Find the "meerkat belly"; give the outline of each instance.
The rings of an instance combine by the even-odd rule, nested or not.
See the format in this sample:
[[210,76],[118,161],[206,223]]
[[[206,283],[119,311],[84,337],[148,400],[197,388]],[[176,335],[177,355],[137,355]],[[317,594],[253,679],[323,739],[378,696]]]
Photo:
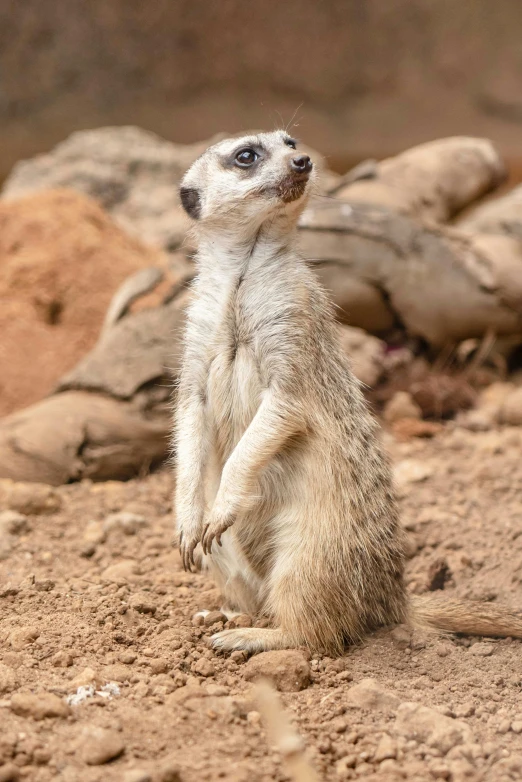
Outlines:
[[234,353],[228,350],[218,352],[211,364],[207,384],[207,407],[215,438],[216,451],[224,463],[252,420],[260,404],[263,390],[260,377],[252,351],[246,345],[239,345]]

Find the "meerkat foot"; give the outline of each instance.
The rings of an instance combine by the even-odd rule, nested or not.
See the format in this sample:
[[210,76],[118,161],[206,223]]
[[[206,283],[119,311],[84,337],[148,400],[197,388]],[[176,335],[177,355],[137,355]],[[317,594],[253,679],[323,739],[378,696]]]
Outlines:
[[216,634],[211,637],[210,642],[212,647],[217,650],[226,651],[244,650],[251,654],[269,650],[290,648],[296,645],[286,633],[282,629],[259,628],[238,628],[223,631]]
[[228,620],[232,620],[241,615],[243,612],[233,609],[226,605],[220,607],[220,611]]

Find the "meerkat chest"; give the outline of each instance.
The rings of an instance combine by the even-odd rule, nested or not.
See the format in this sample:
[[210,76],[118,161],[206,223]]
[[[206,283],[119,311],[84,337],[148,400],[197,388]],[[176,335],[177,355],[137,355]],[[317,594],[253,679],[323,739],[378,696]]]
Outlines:
[[219,452],[226,459],[250,423],[258,408],[262,398],[263,386],[258,363],[255,353],[252,337],[244,317],[241,302],[231,296],[220,308],[215,308],[213,322],[209,335],[208,354],[208,369],[206,393],[207,407]]

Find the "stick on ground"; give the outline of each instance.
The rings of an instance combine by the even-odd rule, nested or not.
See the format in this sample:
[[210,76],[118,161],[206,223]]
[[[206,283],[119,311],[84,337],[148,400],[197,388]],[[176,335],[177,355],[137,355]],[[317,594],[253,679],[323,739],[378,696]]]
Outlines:
[[304,741],[300,735],[295,731],[282,707],[278,696],[272,685],[265,679],[259,679],[254,688],[254,695],[267,729],[269,740],[281,754],[284,766],[288,774],[297,782],[320,782],[317,774],[306,758]]

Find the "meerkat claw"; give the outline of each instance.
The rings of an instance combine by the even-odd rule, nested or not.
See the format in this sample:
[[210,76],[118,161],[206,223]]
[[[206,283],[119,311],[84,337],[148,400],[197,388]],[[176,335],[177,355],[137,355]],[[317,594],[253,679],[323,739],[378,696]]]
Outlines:
[[222,546],[221,538],[224,532],[231,526],[232,522],[222,522],[219,524],[208,524],[202,536],[202,546],[204,554],[210,554],[213,541],[215,540],[219,546]]

